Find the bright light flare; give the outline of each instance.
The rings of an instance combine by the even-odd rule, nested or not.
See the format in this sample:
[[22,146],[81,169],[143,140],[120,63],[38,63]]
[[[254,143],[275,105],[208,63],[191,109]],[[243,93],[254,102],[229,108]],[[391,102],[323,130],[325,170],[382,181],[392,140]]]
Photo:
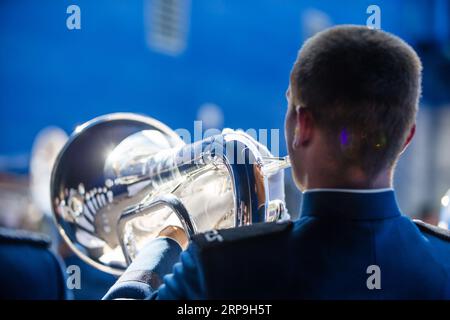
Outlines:
[[450,197],[447,195],[446,194],[443,198],[442,196],[441,203],[443,207],[447,207],[449,205],[450,201]]

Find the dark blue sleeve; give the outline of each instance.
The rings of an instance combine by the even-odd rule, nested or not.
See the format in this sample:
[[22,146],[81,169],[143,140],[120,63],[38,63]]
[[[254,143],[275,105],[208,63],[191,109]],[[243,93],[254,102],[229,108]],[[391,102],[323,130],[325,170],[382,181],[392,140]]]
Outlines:
[[204,295],[198,269],[198,265],[196,261],[196,247],[191,244],[188,249],[180,254],[181,248],[175,241],[165,238],[160,238],[154,240],[145,247],[116,283],[108,292],[103,299],[155,299],[162,300],[185,299],[202,299]]

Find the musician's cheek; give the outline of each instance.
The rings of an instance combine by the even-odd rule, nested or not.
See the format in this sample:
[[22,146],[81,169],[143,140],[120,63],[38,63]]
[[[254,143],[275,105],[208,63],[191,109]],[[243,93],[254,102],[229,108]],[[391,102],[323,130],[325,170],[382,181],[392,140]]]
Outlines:
[[287,148],[290,154],[292,153],[294,139],[295,135],[296,121],[296,114],[295,110],[292,109],[294,108],[289,108],[286,113],[285,120],[285,136]]

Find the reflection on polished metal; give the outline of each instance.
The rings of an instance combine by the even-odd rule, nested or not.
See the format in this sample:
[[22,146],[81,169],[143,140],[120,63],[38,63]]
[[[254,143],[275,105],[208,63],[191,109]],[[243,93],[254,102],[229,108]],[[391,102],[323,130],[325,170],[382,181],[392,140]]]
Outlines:
[[59,155],[52,172],[51,196],[53,212],[61,234],[75,252],[88,263],[102,270],[116,274],[121,273],[146,243],[157,236],[163,228],[171,225],[182,227],[189,236],[212,229],[229,228],[260,222],[282,219],[285,212],[284,203],[279,199],[271,199],[269,192],[269,178],[280,170],[289,167],[289,159],[272,157],[259,149],[257,144],[244,133],[233,131],[210,137],[192,144],[185,144],[174,131],[152,118],[131,114],[121,113],[99,117],[77,128]]

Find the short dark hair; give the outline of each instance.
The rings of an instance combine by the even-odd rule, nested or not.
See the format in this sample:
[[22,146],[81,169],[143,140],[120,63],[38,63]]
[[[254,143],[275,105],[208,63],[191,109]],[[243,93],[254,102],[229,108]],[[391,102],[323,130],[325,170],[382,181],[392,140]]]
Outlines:
[[414,50],[401,39],[391,34],[378,30],[373,30],[363,26],[338,26],[321,32],[306,41],[301,49],[291,74],[291,91],[301,107],[305,107],[310,110],[317,125],[327,130],[338,142],[344,164],[358,165],[369,174],[376,174],[382,169],[394,165],[405,142],[408,133],[415,121],[421,89],[421,62]]

